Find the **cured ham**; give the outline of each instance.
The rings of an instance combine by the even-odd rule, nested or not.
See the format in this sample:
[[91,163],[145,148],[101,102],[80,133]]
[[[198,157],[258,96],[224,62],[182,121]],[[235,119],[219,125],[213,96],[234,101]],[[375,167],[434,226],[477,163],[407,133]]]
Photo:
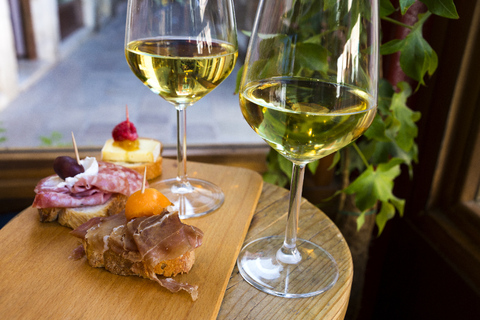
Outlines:
[[95,175],[86,175],[79,177],[71,186],[57,175],[53,175],[45,178],[39,182],[34,190],[36,194],[32,207],[36,208],[65,208],[85,206],[92,206],[102,204],[109,200],[112,194],[121,194],[128,196],[142,187],[142,175],[131,169],[110,163],[98,161],[98,173]]
[[[138,275],[155,281],[165,288],[173,292],[184,290],[188,292],[195,301],[198,296],[198,286],[180,283],[171,278],[158,277],[156,273],[156,267],[166,261],[180,257],[191,252],[202,244],[203,232],[196,227],[184,224],[180,220],[177,212],[171,213],[165,210],[163,214],[137,218],[127,221],[124,214],[118,214],[113,216],[93,219],[75,229],[72,234],[83,240],[83,247],[89,264],[94,267],[103,267],[113,273],[121,275]],[[76,256],[81,250],[77,249]]]

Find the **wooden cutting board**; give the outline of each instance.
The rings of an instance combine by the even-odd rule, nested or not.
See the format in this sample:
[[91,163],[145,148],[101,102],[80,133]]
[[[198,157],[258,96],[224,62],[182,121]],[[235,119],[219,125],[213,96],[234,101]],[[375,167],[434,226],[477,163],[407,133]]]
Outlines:
[[[75,261],[68,258],[79,240],[69,234],[70,229],[55,223],[39,223],[37,211],[30,207],[18,215],[0,231],[0,314],[5,319],[215,319],[219,310],[230,277],[256,207],[262,188],[262,177],[257,173],[247,169],[195,163],[190,163],[188,169],[189,176],[206,179],[220,186],[225,194],[225,201],[220,209],[203,217],[185,220],[185,223],[197,226],[204,232],[204,243],[196,252],[197,258],[193,268],[188,275],[177,276],[176,280],[199,285],[199,298],[194,303],[186,292],[172,294],[153,281],[139,277],[114,275],[103,269],[90,267],[85,259]],[[164,159],[162,178],[174,177],[176,173],[176,161]]]

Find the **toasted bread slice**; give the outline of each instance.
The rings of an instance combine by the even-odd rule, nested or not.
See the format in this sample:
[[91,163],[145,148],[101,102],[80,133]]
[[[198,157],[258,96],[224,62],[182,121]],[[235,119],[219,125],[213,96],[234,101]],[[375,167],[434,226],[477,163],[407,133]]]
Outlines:
[[154,268],[156,274],[162,275],[166,277],[172,277],[178,274],[188,273],[192,267],[195,261],[195,254],[194,249],[174,259],[163,261],[156,265],[155,270]]
[[[103,259],[103,263],[99,265],[98,261],[94,261],[93,256],[87,260],[92,267],[103,267],[112,273],[119,275],[136,275],[148,278],[147,271],[141,261],[136,261],[130,260],[110,249],[109,249],[104,252]],[[176,258],[168,260],[162,261],[155,266],[154,271],[157,275],[162,275],[166,277],[173,277],[179,274],[188,273],[194,265],[195,259],[195,252],[192,250]],[[85,241],[82,245],[89,246]],[[87,248],[84,249],[87,253]]]
[[62,225],[74,229],[92,218],[113,215],[119,213],[124,210],[127,199],[126,195],[118,194],[114,194],[108,201],[101,205],[72,208],[44,208],[38,209],[41,222],[48,222],[57,220]]

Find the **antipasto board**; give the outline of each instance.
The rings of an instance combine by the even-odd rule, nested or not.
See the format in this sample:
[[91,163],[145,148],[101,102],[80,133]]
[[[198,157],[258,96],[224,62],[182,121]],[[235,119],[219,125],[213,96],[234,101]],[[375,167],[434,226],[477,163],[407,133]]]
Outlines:
[[[205,233],[203,245],[196,251],[197,259],[190,273],[174,277],[179,281],[199,285],[199,298],[194,303],[186,292],[172,294],[153,281],[134,276],[121,276],[112,274],[103,269],[90,267],[85,259],[75,261],[68,258],[79,243],[78,239],[68,233],[72,230],[55,223],[40,223],[36,210],[30,207],[21,212],[0,231],[0,309],[4,319],[203,319],[215,319],[218,312],[239,251],[246,235],[262,189],[262,178],[257,172],[241,168],[195,163],[188,163],[189,176],[206,179],[220,186],[225,194],[225,202],[217,211],[199,218],[185,220],[184,222],[198,227]],[[171,178],[176,174],[176,161],[164,159],[162,179]]]

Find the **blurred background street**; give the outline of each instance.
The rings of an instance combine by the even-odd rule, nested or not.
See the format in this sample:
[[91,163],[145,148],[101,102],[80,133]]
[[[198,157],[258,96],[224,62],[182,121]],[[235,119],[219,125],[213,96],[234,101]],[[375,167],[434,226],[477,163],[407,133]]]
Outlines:
[[[5,129],[0,134],[7,139],[0,143],[0,148],[25,148],[71,144],[71,131],[75,134],[78,146],[100,146],[111,136],[111,132],[115,125],[125,119],[125,106],[128,105],[131,120],[136,126],[140,136],[155,138],[162,141],[166,147],[176,145],[176,112],[173,106],[153,93],[136,78],[127,65],[124,54],[124,40],[126,3],[118,6],[116,14],[97,32],[93,32],[83,35],[84,39],[76,42],[60,60],[39,79],[20,94],[0,111],[0,128]],[[238,95],[234,94],[236,79],[239,63],[237,67],[227,79],[212,92],[187,110],[187,145],[248,145],[264,143],[245,122],[239,108]],[[29,68],[29,62],[21,62],[21,72]]]

